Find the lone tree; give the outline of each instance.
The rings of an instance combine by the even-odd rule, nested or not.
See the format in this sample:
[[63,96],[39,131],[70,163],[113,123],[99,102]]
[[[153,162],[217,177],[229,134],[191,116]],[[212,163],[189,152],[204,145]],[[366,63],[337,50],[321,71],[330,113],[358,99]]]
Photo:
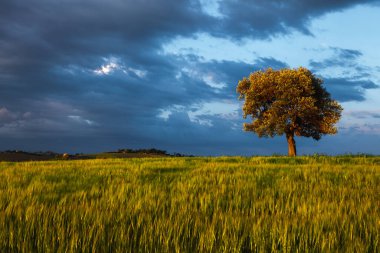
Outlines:
[[272,137],[276,135],[285,135],[288,143],[288,156],[296,156],[296,147],[294,136],[298,136],[311,137],[316,140],[320,139],[322,135],[337,133],[337,129],[334,125],[340,118],[343,109],[339,103],[331,98],[329,94],[322,85],[323,81],[315,76],[306,68],[301,67],[297,69],[288,69],[274,70],[270,68],[264,71],[258,71],[251,73],[248,78],[244,77],[238,84],[237,91],[240,94],[239,99],[244,99],[243,112],[243,117],[246,118],[249,114],[252,118],[252,123],[244,123],[244,130],[254,132],[260,137]]

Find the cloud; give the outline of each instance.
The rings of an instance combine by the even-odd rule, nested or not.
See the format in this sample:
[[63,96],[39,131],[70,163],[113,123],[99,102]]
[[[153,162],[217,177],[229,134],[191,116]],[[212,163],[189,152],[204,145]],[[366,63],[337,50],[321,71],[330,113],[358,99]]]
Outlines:
[[371,80],[375,72],[375,70],[360,63],[360,57],[364,54],[357,50],[333,47],[328,49],[332,54],[331,56],[321,61],[310,61],[309,65],[312,67],[312,71],[323,77],[326,88],[331,93],[333,97],[342,102],[355,101],[365,101],[365,94],[366,90],[379,88],[380,86]]
[[380,123],[366,123],[362,124],[357,123],[353,124],[350,124],[344,127],[341,127],[341,131],[347,134],[348,133],[352,133],[370,135],[379,135],[380,133]]
[[219,13],[224,17],[219,24],[220,29],[215,34],[221,37],[226,36],[239,39],[243,37],[260,38],[272,38],[280,34],[286,34],[295,30],[311,36],[313,32],[309,30],[308,25],[313,18],[319,17],[327,13],[341,10],[361,4],[370,4],[379,2],[375,0],[363,1],[356,0],[332,1],[304,1],[300,0],[290,1],[279,1],[273,0],[265,1],[229,0],[219,1]]
[[271,57],[270,58],[262,57],[258,57],[260,58],[256,59],[255,64],[254,64],[256,68],[261,69],[266,69],[270,67],[270,68],[274,69],[278,69],[290,67],[286,63],[278,60]]
[[68,115],[67,117],[72,120],[79,123],[84,124],[90,125],[90,126],[95,124],[96,123],[88,119],[86,119],[78,115]]
[[380,110],[349,110],[351,111],[346,111],[345,114],[351,117],[359,119],[367,119],[369,118],[380,119]]
[[333,95],[333,97],[336,99],[343,102],[354,101],[365,101],[365,91],[368,89],[375,89],[380,87],[380,86],[376,84],[369,80],[353,80],[342,78],[327,78],[324,80],[326,89]]
[[[242,120],[235,90],[238,80],[256,70],[269,67],[279,68],[286,67],[286,63],[273,58],[259,58],[251,63],[234,61],[205,61],[195,55],[168,55],[162,53],[164,44],[178,37],[190,37],[202,33],[233,39],[251,38],[262,39],[288,34],[295,30],[310,34],[308,23],[312,18],[358,4],[360,1],[321,1],[292,1],[281,4],[277,1],[214,1],[210,6],[195,0],[149,0],[145,1],[119,0],[50,1],[46,0],[14,0],[0,2],[0,135],[2,139],[0,149],[16,148],[21,149],[54,149],[67,152],[89,152],[126,147],[157,147],[179,152],[198,154],[232,154],[271,153],[280,150],[269,146],[266,150],[262,145],[273,142],[259,140],[252,135],[241,131]],[[347,81],[334,78],[329,81],[335,85],[343,100],[363,100],[362,90],[377,87],[375,83],[353,83],[356,79]],[[360,56],[360,52],[331,49],[352,62]],[[223,113],[212,107],[224,107],[228,108]],[[356,92],[353,98],[346,90]]]
[[276,69],[287,67],[287,64],[273,58],[258,57],[253,63],[249,63],[238,61],[227,61],[229,60],[218,61],[214,60],[210,61],[203,61],[203,59],[194,55],[184,55],[182,59],[181,66],[188,66],[181,71],[181,78],[184,75],[196,79],[213,88],[214,88],[213,93],[214,93],[212,98],[217,99],[236,99],[236,88],[238,81],[245,77],[249,76],[250,73],[261,69],[265,69],[269,67]]
[[[361,71],[365,69],[364,66],[360,65],[359,61],[361,56],[363,55],[361,51],[350,49],[346,49],[334,47],[328,49],[328,50],[332,51],[332,56],[328,58],[321,61],[315,61],[311,60],[309,64],[315,71],[319,71],[327,69],[336,68],[342,68],[345,70],[352,68],[356,69]],[[354,71],[357,72],[359,71]]]
[[347,49],[340,48],[336,47],[333,47],[332,50],[338,55],[339,59],[348,60],[357,60],[360,56],[364,55],[359,50]]
[[131,75],[139,78],[143,78],[147,75],[147,71],[131,67],[126,66],[120,59],[113,57],[109,58],[111,59],[104,58],[105,63],[104,64],[94,70],[93,71],[94,74],[99,75],[108,75],[112,74],[116,71],[120,71],[127,75]]
[[101,67],[94,70],[94,73],[98,75],[107,75],[113,72],[114,70],[119,68],[118,64],[113,62],[111,62],[105,65],[102,65]]

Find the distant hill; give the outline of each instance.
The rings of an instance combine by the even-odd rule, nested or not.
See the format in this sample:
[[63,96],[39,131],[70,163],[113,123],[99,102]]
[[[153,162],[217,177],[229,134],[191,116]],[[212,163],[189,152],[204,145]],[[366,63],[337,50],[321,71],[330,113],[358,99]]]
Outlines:
[[37,152],[33,153],[29,152],[15,150],[12,150],[8,151],[0,152],[0,161],[34,161],[53,160],[58,159],[62,157],[62,154],[60,154],[52,152]]
[[51,151],[43,152],[28,152],[16,150],[9,150],[0,152],[0,161],[10,161],[14,162],[27,161],[33,161],[56,160],[64,160],[87,159],[96,159],[119,158],[131,158],[164,157],[182,157],[186,155],[177,153],[169,154],[165,151],[152,148],[153,149],[120,149],[116,151],[107,152],[91,154],[66,154],[56,153]]

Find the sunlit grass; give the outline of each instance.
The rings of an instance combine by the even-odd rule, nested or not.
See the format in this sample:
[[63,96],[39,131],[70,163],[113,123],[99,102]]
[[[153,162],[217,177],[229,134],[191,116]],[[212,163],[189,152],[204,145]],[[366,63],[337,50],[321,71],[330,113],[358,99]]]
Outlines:
[[380,157],[333,157],[317,156],[295,158],[279,157],[260,157],[250,158],[232,157],[210,158],[158,158],[31,162],[16,163],[0,162],[0,252],[252,252],[268,252],[272,251],[293,252],[380,252]]

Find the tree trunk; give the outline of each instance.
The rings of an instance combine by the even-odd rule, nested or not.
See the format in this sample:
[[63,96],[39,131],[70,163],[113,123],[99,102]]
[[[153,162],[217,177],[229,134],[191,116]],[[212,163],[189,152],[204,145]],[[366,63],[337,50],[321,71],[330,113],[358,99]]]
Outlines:
[[296,144],[294,138],[294,133],[287,133],[286,136],[288,144],[288,156],[293,157],[297,155],[296,148]]

